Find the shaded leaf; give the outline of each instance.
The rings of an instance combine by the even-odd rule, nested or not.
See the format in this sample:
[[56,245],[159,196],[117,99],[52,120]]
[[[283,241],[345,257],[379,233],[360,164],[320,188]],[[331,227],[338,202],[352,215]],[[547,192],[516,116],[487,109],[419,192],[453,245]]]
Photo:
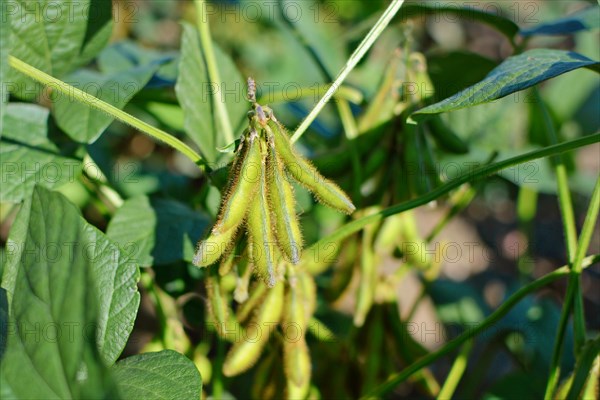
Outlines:
[[[90,61],[106,44],[112,32],[112,2],[103,0],[59,1],[50,2],[39,0],[35,1],[18,1],[10,2],[11,9],[8,13],[14,13],[11,22],[11,54],[31,65],[55,77],[59,78]],[[11,93],[20,98],[29,99],[36,98],[41,86],[15,70],[9,70],[8,78]]]
[[516,34],[519,32],[519,27],[512,21],[503,17],[470,7],[457,7],[451,5],[447,6],[442,3],[436,3],[431,5],[419,4],[407,4],[402,7],[398,13],[402,21],[422,15],[455,15],[467,21],[477,21],[491,26],[506,36],[512,43]]
[[580,31],[596,29],[600,28],[600,9],[597,7],[590,7],[573,14],[556,20],[551,22],[541,24],[537,26],[528,29],[524,29],[520,31],[521,36],[544,35],[562,35],[575,33]]
[[[218,154],[218,148],[228,145],[216,120],[215,115],[213,94],[216,88],[210,81],[205,63],[198,32],[195,27],[183,22],[183,30],[179,71],[176,87],[177,97],[184,112],[184,124],[186,132],[199,147],[205,158],[210,162],[216,161]],[[235,129],[243,119],[249,107],[249,103],[245,100],[245,83],[232,61],[226,54],[215,45],[214,49],[216,61],[223,81],[216,83],[221,91],[221,101],[225,101],[231,126]]]
[[589,59],[582,55],[573,52],[547,49],[535,49],[509,58],[491,72],[485,79],[447,99],[419,110],[411,115],[412,120],[422,120],[428,118],[428,114],[435,114],[457,110],[493,101],[515,92],[523,90],[543,81],[582,67],[596,70],[600,67],[600,63]]
[[[153,75],[158,66],[154,64],[120,71],[108,76],[88,70],[81,70],[69,76],[65,81],[74,86],[81,89],[95,97],[121,109],[130,101],[133,96],[143,88]],[[92,108],[85,104],[61,93],[57,93],[54,99],[53,114],[59,127],[67,133],[70,137],[79,142],[88,143],[94,142],[110,124],[115,119],[108,114]]]
[[[103,365],[118,357],[132,328],[139,297],[136,290],[137,268],[123,258],[117,246],[108,241],[103,234],[84,220],[76,207],[60,194],[36,186],[17,215],[6,247],[10,250],[2,279],[2,287],[8,292],[10,326],[14,327],[8,334],[8,343],[1,370],[2,379],[12,393],[19,398],[117,398],[116,385]],[[119,287],[116,291],[110,281]]]
[[175,400],[184,399],[199,399],[202,387],[202,379],[193,362],[184,356],[172,350],[164,350],[159,352],[142,354],[129,357],[119,362],[113,366],[112,371],[124,398],[133,399],[160,400],[171,399]]
[[6,105],[4,131],[1,140],[0,157],[2,161],[0,165],[0,174],[2,178],[2,185],[0,185],[0,202],[18,202],[29,195],[32,188],[36,183],[49,188],[57,187],[67,182],[72,182],[80,172],[82,161],[61,154],[61,149],[47,138],[47,129],[48,109],[33,104],[17,103],[10,103]]
[[125,248],[132,252],[131,254],[140,264],[145,266],[166,264],[182,260],[191,261],[197,241],[208,225],[210,219],[205,215],[190,209],[185,205],[174,200],[156,199],[150,199],[145,196],[140,196],[128,200],[119,208],[108,226],[107,235]]

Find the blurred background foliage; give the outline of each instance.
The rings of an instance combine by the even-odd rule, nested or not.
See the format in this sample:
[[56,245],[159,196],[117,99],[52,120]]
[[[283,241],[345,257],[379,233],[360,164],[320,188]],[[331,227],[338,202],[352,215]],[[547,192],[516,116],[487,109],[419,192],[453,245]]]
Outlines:
[[[419,209],[390,217],[382,224],[343,240],[336,261],[314,272],[319,294],[315,316],[332,333],[307,335],[313,365],[311,398],[357,398],[418,357],[442,345],[489,314],[519,287],[567,262],[554,175],[548,158],[508,170]],[[329,104],[297,145],[327,177],[335,180],[349,193],[364,215],[425,193],[474,164],[486,164],[492,157],[507,158],[547,144],[542,120],[531,91],[519,92],[491,103],[443,115],[439,122],[458,136],[458,144],[439,143],[434,132],[404,125],[405,111],[444,99],[479,81],[513,52],[509,39],[495,28],[473,19],[444,15],[401,17],[396,18],[344,84],[357,125],[356,137],[348,141],[335,104]],[[281,351],[273,340],[255,367],[236,378],[224,378],[218,370],[227,346],[207,325],[205,280],[210,272],[190,265],[195,243],[211,225],[221,197],[217,188],[181,155],[120,123],[112,123],[99,139],[88,144],[84,178],[61,186],[60,191],[81,208],[86,218],[120,243],[135,242],[132,252],[146,268],[141,276],[142,302],[136,324],[124,355],[162,348],[173,348],[193,358],[202,373],[205,395],[219,393],[225,398],[277,398],[282,392]],[[325,84],[335,75],[387,5],[385,0],[288,1],[291,24],[281,17],[276,1],[210,1],[208,14],[227,101],[241,104],[241,120],[231,120],[236,136],[241,132],[246,90],[243,77],[253,76],[259,85],[259,102],[270,105],[283,123],[293,130],[318,100]],[[116,16],[112,39],[88,70],[107,76],[136,68],[140,87],[124,110],[189,142],[184,114],[175,90],[181,54],[182,21],[196,24],[194,3],[174,0],[150,1],[113,1]],[[522,302],[469,347],[467,369],[456,390],[456,398],[542,398],[566,282],[561,281]],[[540,92],[549,109],[561,141],[597,132],[599,125],[600,84],[598,76],[582,68],[541,84]],[[574,12],[596,2],[576,1],[479,2],[478,6],[529,28]],[[582,225],[593,184],[600,170],[600,146],[596,143],[566,155],[578,227]],[[295,188],[306,242],[313,243],[345,223],[344,217],[315,203],[304,189]],[[391,397],[435,398],[455,359],[448,356],[396,388]],[[572,35],[536,36],[518,45],[573,50],[594,60],[600,60],[597,29]],[[600,329],[599,265],[582,274],[587,328],[594,333]],[[373,273],[369,304],[361,308],[356,298],[367,273]],[[563,360],[565,374],[573,369],[572,332],[568,329]],[[215,170],[229,162],[230,154],[214,152]],[[596,228],[589,253],[600,253],[600,233]],[[373,272],[361,269],[360,260],[371,252]],[[236,283],[225,275],[220,283],[229,294]],[[145,227],[123,228],[131,221],[144,221]],[[4,221],[1,233],[5,241],[9,221]],[[436,235],[430,233],[451,212]],[[209,99],[206,86],[198,82],[198,88]],[[419,251],[401,244],[418,243]],[[202,114],[209,102],[196,105]]]

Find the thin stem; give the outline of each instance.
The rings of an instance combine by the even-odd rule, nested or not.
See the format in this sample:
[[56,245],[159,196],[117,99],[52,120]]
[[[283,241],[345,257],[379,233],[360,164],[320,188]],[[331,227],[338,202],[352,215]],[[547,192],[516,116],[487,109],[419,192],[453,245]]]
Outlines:
[[102,111],[120,121],[133,127],[146,134],[167,144],[187,157],[202,169],[204,169],[204,161],[200,155],[196,153],[193,149],[173,136],[149,124],[134,117],[118,108],[64,82],[51,76],[40,70],[17,58],[9,55],[9,65],[16,70],[50,88],[77,100],[95,109]]
[[[564,266],[534,281],[518,290],[501,304],[496,310],[475,327],[467,330],[457,337],[449,341],[441,348],[434,352],[429,353],[410,365],[400,372],[392,376],[383,384],[378,387],[363,398],[376,398],[388,392],[415,373],[425,367],[461,346],[465,342],[483,332],[497,322],[503,317],[518,303],[528,295],[545,286],[561,278],[570,274],[570,270],[568,266]],[[583,261],[582,268],[585,268],[599,261],[600,261],[600,255],[586,257]]]
[[473,341],[467,341],[462,347],[452,366],[450,371],[436,399],[441,400],[451,399],[466,369],[469,354],[473,346]]
[[314,243],[304,254],[315,254],[320,247],[326,246],[331,243],[337,243],[352,234],[360,230],[365,226],[378,221],[383,218],[403,212],[426,204],[444,195],[466,183],[475,182],[511,166],[537,159],[558,154],[600,141],[600,133],[597,133],[561,143],[523,154],[488,165],[483,166],[446,183],[423,195],[418,198],[395,205],[380,211],[380,212],[355,220],[343,226],[331,234]]
[[213,96],[217,117],[219,118],[226,144],[232,143],[234,140],[233,130],[231,125],[225,103],[221,95],[221,89],[222,83],[214,52],[212,41],[210,33],[208,17],[206,13],[207,6],[205,0],[195,0],[196,11],[197,15],[197,24],[204,56],[206,63],[210,82],[215,86],[215,90]]
[[335,81],[301,124],[296,130],[291,139],[292,143],[297,141],[307,129],[330,99],[348,75],[362,58],[387,26],[405,1],[403,0],[392,0],[392,1],[381,17],[356,49],[338,75]]
[[358,128],[350,107],[349,103],[345,100],[340,99],[336,104],[348,143],[351,161],[353,175],[353,193],[352,197],[356,205],[360,208],[362,203],[362,198],[360,190],[362,179],[362,175],[359,152],[356,146],[356,141],[354,140],[358,135]]
[[[268,104],[289,101],[296,101],[305,98],[322,96],[330,89],[331,85],[320,85],[312,87],[302,87],[297,90],[297,95],[291,96],[284,90],[264,94],[256,101],[260,104]],[[360,104],[363,100],[363,96],[361,92],[356,89],[346,86],[341,86],[333,96],[337,99],[343,99],[355,104]]]
[[597,219],[600,206],[600,178],[599,176],[594,190],[586,217],[573,263],[563,307],[559,323],[559,327],[554,345],[551,363],[551,367],[544,399],[551,399],[559,379],[560,375],[560,361],[562,353],[562,344],[568,321],[571,307],[576,300],[576,296],[581,296],[580,286],[580,278],[584,256],[587,251]]

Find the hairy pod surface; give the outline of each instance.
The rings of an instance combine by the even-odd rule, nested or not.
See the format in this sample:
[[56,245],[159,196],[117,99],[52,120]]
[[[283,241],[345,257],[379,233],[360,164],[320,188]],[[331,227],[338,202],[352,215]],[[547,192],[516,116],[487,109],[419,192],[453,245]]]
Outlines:
[[331,181],[322,176],[312,164],[307,159],[295,152],[291,144],[285,129],[278,121],[271,119],[266,127],[269,135],[273,137],[277,153],[281,158],[292,177],[314,194],[317,200],[328,206],[348,214],[354,212],[356,208],[344,191]]
[[267,294],[262,304],[252,320],[246,327],[245,333],[241,335],[226,356],[223,366],[223,374],[228,377],[237,375],[252,367],[258,359],[274,328],[280,321],[283,308],[284,286],[282,282],[278,282]]
[[266,162],[268,197],[274,221],[274,226],[276,234],[276,239],[280,249],[287,260],[295,264],[299,263],[302,246],[302,236],[297,215],[295,211],[295,201],[292,186],[286,178],[282,163],[276,153],[274,143],[269,139],[268,148],[268,153]]
[[247,138],[241,142],[239,151],[233,164],[230,176],[230,185],[222,201],[221,207],[217,221],[212,231],[216,234],[237,228],[243,221],[250,205],[249,201],[256,193],[260,179],[261,171],[262,159],[260,139],[255,131],[250,131]]
[[199,242],[196,252],[192,261],[193,264],[199,267],[205,267],[211,265],[219,260],[226,252],[232,248],[236,232],[236,229],[232,229],[220,234],[212,234],[204,240]]
[[261,141],[261,147],[264,147],[261,165],[261,170],[257,195],[248,200],[251,204],[247,220],[247,226],[250,243],[250,253],[257,275],[261,277],[269,287],[273,287],[276,282],[277,254],[276,253],[276,240],[273,234],[271,211],[269,205],[266,172],[266,144]]

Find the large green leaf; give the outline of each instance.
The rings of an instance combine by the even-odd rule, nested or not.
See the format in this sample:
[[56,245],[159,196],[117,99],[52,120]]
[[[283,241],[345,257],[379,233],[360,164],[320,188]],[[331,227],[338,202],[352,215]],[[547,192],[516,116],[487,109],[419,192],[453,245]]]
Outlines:
[[507,37],[512,43],[516,34],[519,32],[519,27],[512,21],[503,17],[480,10],[473,7],[458,7],[441,3],[430,4],[432,5],[420,4],[407,4],[402,7],[399,12],[399,16],[403,21],[409,19],[422,15],[442,15],[446,18],[451,18],[448,16],[456,16],[467,21],[477,21],[492,26]]
[[[6,5],[6,13],[11,15],[11,54],[33,66],[55,77],[61,77],[92,59],[106,44],[112,32],[112,2],[103,0],[82,0],[78,1],[58,0],[49,2],[44,0],[15,0]],[[21,98],[34,99],[39,92],[40,86],[28,78],[14,70],[9,70],[10,92]]]
[[0,174],[2,181],[0,188],[0,202],[18,202],[28,195],[36,183],[43,186],[52,188],[74,180],[81,171],[81,160],[71,158],[61,153],[61,149],[47,138],[48,109],[33,104],[15,103],[8,103],[6,107],[4,130],[0,143]]
[[[88,70],[80,70],[69,76],[65,81],[74,86],[82,89],[91,95],[121,109],[130,101],[133,96],[143,88],[159,66],[154,64],[123,70],[108,76]],[[54,99],[53,114],[59,127],[75,140],[81,142],[90,143],[96,140],[114,119],[112,116],[88,106],[68,96],[58,93]]]
[[[187,133],[198,146],[206,159],[210,162],[216,161],[218,154],[217,148],[223,147],[227,144],[219,124],[215,118],[213,93],[216,88],[211,84],[208,74],[198,32],[195,27],[183,22],[183,30],[179,71],[176,87],[177,97],[184,112],[184,125]],[[220,89],[221,99],[217,100],[225,102],[231,124],[234,130],[243,119],[249,106],[245,98],[245,83],[233,62],[216,44],[214,47],[215,57],[222,81],[215,83]]]
[[136,289],[138,274],[137,267],[124,258],[118,247],[82,218],[78,209],[61,194],[36,186],[16,217],[7,244],[8,256],[2,279],[2,286],[9,294],[10,331],[0,373],[3,381],[17,398],[114,398],[117,394],[115,385],[104,365],[114,361],[122,349],[132,328],[139,299]]
[[183,204],[173,200],[157,199],[152,200],[145,196],[140,196],[128,200],[119,208],[109,224],[107,234],[111,239],[130,251],[132,256],[143,266],[166,264],[181,260],[192,261],[196,242],[206,228],[209,222],[209,217],[193,210]]
[[520,34],[524,36],[541,35],[561,35],[570,34],[585,30],[597,29],[600,28],[600,11],[599,7],[592,6],[573,14],[556,20],[551,22],[541,24],[532,28],[521,30]]
[[124,398],[130,399],[163,400],[171,399],[175,400],[184,399],[199,399],[202,387],[202,379],[193,362],[184,356],[172,350],[164,350],[159,352],[142,354],[129,357],[115,364],[111,370],[119,386],[120,391]]
[[442,101],[419,110],[410,116],[415,120],[422,120],[433,114],[443,113],[490,102],[530,87],[540,82],[579,68],[588,68],[596,70],[600,67],[600,63],[589,59],[582,55],[573,52],[547,49],[535,49],[516,56],[510,57],[489,73],[485,79],[470,87]]

